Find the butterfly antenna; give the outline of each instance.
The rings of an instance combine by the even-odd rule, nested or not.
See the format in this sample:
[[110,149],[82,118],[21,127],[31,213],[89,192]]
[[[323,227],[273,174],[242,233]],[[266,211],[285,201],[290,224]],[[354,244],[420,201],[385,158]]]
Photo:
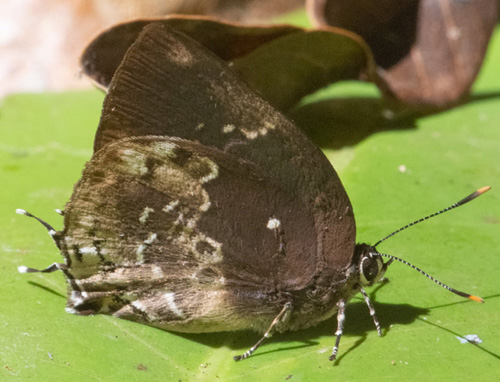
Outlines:
[[398,233],[412,226],[417,224],[448,211],[458,207],[465,204],[469,202],[491,189],[491,186],[486,186],[477,190],[471,194],[461,200],[446,208],[434,213],[417,220],[398,229],[382,239],[377,242],[374,246],[375,247],[384,241]]
[[419,272],[442,287],[453,293],[466,298],[479,302],[484,303],[483,299],[477,296],[462,292],[450,287],[436,279],[424,271],[410,263],[402,259],[395,256],[390,255],[376,252],[380,255],[387,258],[398,261],[410,267]]

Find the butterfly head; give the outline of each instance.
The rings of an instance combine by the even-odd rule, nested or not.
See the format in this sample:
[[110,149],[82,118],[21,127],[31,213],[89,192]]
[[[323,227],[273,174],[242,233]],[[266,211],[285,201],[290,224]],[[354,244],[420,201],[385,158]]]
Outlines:
[[357,244],[355,248],[355,259],[357,259],[357,269],[359,273],[359,282],[362,287],[371,286],[382,279],[389,265],[392,261],[392,259],[385,263],[384,263],[381,255],[377,252],[376,247],[365,244]]

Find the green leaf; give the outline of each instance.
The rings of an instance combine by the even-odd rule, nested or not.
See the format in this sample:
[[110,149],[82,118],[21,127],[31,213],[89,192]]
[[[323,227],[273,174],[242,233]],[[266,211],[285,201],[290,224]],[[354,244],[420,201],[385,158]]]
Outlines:
[[[345,129],[337,142],[319,141],[339,171],[354,206],[358,227],[358,240],[373,243],[393,230],[415,219],[455,202],[481,186],[492,185],[493,190],[471,203],[397,235],[378,247],[380,251],[402,257],[454,287],[484,297],[484,304],[468,301],[449,293],[402,264],[392,264],[387,274],[390,282],[370,290],[385,336],[379,339],[364,303],[358,296],[348,305],[346,325],[336,366],[327,360],[335,339],[336,320],[331,319],[314,328],[298,332],[278,334],[268,341],[249,360],[234,362],[231,357],[245,351],[258,340],[258,335],[248,332],[213,334],[176,334],[105,316],[83,317],[65,313],[65,282],[62,274],[18,274],[16,267],[22,265],[42,268],[62,258],[41,225],[34,220],[15,214],[15,208],[24,208],[60,228],[63,220],[52,209],[64,207],[85,163],[90,157],[103,96],[97,91],[74,93],[11,96],[3,101],[0,111],[0,174],[1,179],[0,230],[0,380],[141,381],[233,381],[414,380],[456,380],[465,377],[478,380],[493,380],[498,377],[500,346],[497,318],[500,307],[500,280],[497,275],[500,219],[500,79],[497,68],[500,64],[500,43],[498,29],[471,101],[450,111],[414,120],[410,124],[398,120],[382,123],[372,89],[350,84],[339,86],[310,102],[321,102],[331,96],[360,96],[346,101],[343,115],[370,126],[370,131]],[[463,344],[455,337],[476,334],[484,341],[480,345]],[[324,113],[331,123],[331,129],[336,129],[335,115]]]

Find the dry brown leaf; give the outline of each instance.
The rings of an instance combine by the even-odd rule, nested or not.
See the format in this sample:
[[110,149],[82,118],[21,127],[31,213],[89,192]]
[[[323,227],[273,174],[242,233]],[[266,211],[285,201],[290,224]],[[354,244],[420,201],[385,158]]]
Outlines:
[[359,37],[347,31],[336,28],[324,28],[320,30],[310,30],[287,35],[271,41],[257,48],[241,58],[234,60],[234,69],[248,82],[276,107],[281,110],[287,110],[299,101],[306,95],[310,94],[328,85],[339,81],[364,79],[378,82],[375,66],[370,51]]
[[81,60],[83,71],[101,86],[107,87],[126,52],[146,24],[156,21],[181,31],[202,44],[222,59],[231,63],[233,69],[237,72],[272,104],[282,110],[286,110],[305,96],[331,83],[342,80],[366,78],[376,82],[375,66],[370,53],[363,40],[353,33],[336,28],[309,31],[296,27],[285,25],[259,26],[248,26],[226,23],[204,17],[173,16],[156,20],[141,20],[118,25],[105,31],[92,41],[84,52]]
[[383,69],[380,73],[397,99],[402,102],[416,106],[446,107],[458,102],[467,95],[481,67],[489,40],[498,17],[498,0],[312,0],[308,0],[308,12],[317,26],[329,25],[341,27],[356,32],[365,39],[372,50],[377,64]]
[[165,25],[179,30],[201,43],[222,59],[228,61],[246,54],[261,45],[271,40],[286,34],[298,32],[302,29],[293,26],[245,27],[234,24],[220,22],[214,19],[203,17],[178,15],[159,19],[138,20],[116,25],[98,35],[86,48],[81,57],[81,63],[83,72],[103,87],[107,87],[126,52],[146,25],[153,22],[159,22]]

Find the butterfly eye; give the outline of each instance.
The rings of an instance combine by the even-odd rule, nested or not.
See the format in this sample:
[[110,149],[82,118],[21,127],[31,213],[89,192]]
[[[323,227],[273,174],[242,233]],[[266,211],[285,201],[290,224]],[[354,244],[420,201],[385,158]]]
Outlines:
[[383,267],[383,262],[380,256],[375,255],[371,254],[367,254],[369,255],[363,256],[360,262],[360,279],[363,286],[373,284],[376,280],[382,276],[381,272]]

